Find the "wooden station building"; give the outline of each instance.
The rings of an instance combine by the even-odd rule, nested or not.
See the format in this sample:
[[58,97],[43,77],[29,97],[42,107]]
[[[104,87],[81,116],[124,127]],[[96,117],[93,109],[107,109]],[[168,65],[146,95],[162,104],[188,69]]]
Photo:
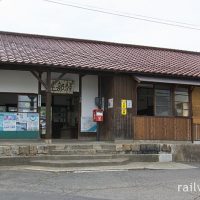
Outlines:
[[[118,140],[160,140],[183,141],[200,141],[200,53],[169,49],[94,41],[25,34],[18,33],[0,32],[0,139],[20,139],[41,138],[50,139],[54,138],[77,139],[93,139],[113,141]],[[93,110],[98,108],[103,110],[103,122],[93,122]]]

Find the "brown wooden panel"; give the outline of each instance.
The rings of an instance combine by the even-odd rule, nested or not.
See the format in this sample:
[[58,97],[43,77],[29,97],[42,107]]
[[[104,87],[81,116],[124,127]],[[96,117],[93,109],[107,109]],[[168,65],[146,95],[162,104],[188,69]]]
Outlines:
[[[108,99],[113,98],[114,102],[114,104],[113,108],[108,108],[106,105],[104,112],[104,121],[101,125],[100,129],[101,129],[100,133],[101,137],[102,140],[119,139],[132,139],[133,137],[132,132],[133,134],[132,125],[133,125],[132,120],[132,116],[136,114],[136,83],[133,79],[132,76],[122,75],[113,75],[115,76],[110,76],[102,77],[102,95],[105,99],[106,104],[108,101]],[[128,108],[127,111],[127,115],[123,116],[121,113],[121,99],[132,100],[133,104],[133,108]]]
[[200,87],[195,87],[192,92],[192,107],[193,119],[193,123],[196,124],[200,124]]
[[[133,117],[133,135],[134,139],[139,140],[191,140],[191,120],[188,118],[183,118],[163,117],[154,117],[140,116],[137,116]],[[199,129],[200,131],[200,126]]]
[[200,125],[198,124],[193,124],[193,130],[194,140],[196,141],[200,141]]

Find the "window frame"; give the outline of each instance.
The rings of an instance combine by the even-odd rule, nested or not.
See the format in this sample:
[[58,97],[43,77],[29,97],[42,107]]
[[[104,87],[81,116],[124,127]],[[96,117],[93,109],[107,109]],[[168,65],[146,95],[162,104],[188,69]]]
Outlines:
[[[150,88],[153,90],[152,94],[153,108],[152,112],[153,110],[153,117],[155,112],[154,103],[154,84],[150,83],[143,83],[145,84],[140,84],[137,88],[137,107],[136,111],[137,115],[142,116],[152,116],[152,115],[144,114],[146,115],[138,114],[138,88]],[[150,95],[141,95],[143,96],[150,97]],[[148,86],[149,84],[149,87]]]
[[[152,117],[169,117],[186,118],[191,118],[191,89],[190,89],[191,87],[187,85],[168,84],[162,83],[149,83],[151,82],[145,83],[145,82],[138,85],[137,89],[143,85],[148,84],[152,84],[153,86],[153,91],[154,89],[153,96],[153,113]],[[171,88],[170,89],[170,97],[171,111],[171,115],[156,115],[156,86],[167,87]],[[185,103],[188,103],[188,116],[178,115],[176,115],[176,109],[175,102],[176,104],[175,97],[175,92],[177,88],[183,88],[187,89],[188,93],[188,102]],[[151,115],[142,115],[138,114],[138,102],[137,104],[137,116],[144,116],[148,117]],[[138,89],[137,91],[137,100],[138,98]]]
[[[20,113],[37,113],[38,111],[38,95],[34,94],[18,94],[17,96],[18,100],[17,105],[17,111]],[[26,112],[24,111],[19,111],[19,109],[26,109],[24,110],[28,109],[27,110],[29,109],[25,107],[21,107],[20,108],[19,103],[30,103],[30,101],[20,100],[19,101],[19,96],[35,96],[36,100],[32,102],[36,105],[33,105],[33,111],[31,111],[31,110]]]
[[[171,85],[165,84],[154,84],[154,105],[155,103],[154,108],[154,116],[163,117],[168,117],[173,116],[173,108],[172,93],[172,89]],[[169,102],[168,100],[169,105],[167,105],[167,106],[163,104],[164,105],[157,105],[157,101],[156,97],[157,97],[156,93],[156,89],[161,90],[169,90]],[[160,115],[156,114],[157,110],[157,107],[166,107],[170,108],[169,115]]]
[[[15,105],[17,105],[15,107],[17,108],[16,112],[18,113],[22,113],[20,112],[19,111],[18,104],[18,100],[20,95],[25,96],[31,95],[36,96],[36,100],[37,98],[36,103],[37,101],[36,106],[36,112],[22,112],[25,113],[38,113],[39,112],[38,101],[38,94],[36,93],[23,93],[9,92],[0,92],[0,94],[4,95],[11,94],[16,95],[17,99],[17,101]],[[8,112],[10,111],[5,111]]]

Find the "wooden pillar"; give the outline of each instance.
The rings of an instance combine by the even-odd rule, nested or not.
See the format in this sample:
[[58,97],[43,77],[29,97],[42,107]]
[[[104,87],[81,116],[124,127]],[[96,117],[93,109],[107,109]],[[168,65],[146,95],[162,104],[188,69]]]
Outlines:
[[[38,108],[39,118],[39,122],[40,120],[41,115],[40,117],[41,113],[41,83],[38,79],[38,100],[39,102],[40,101],[40,106],[39,103],[38,101]],[[39,129],[40,137],[42,137],[42,129],[40,124]],[[41,79],[42,78],[42,74],[40,72],[39,74],[39,78]]]
[[189,89],[189,113],[190,121],[191,131],[190,129],[191,133],[191,142],[194,143],[194,139],[193,124],[193,114],[192,99],[192,93],[194,88],[190,86]]
[[46,139],[51,139],[52,137],[52,123],[51,108],[52,101],[51,88],[51,72],[49,71],[47,71],[47,79],[46,86],[47,84],[46,95]]
[[79,74],[79,116],[78,114],[79,119],[78,122],[79,120],[78,125],[78,138],[77,139],[79,140],[81,132],[81,116],[82,102],[82,79],[83,75],[81,74]]
[[[99,74],[98,79],[98,99],[99,97],[101,102],[102,101],[102,97],[101,84],[101,77]],[[96,140],[99,141],[100,141],[100,131],[101,133],[100,128],[100,122],[97,122],[97,131]],[[102,107],[103,106],[100,107],[99,105],[98,108],[101,109]]]

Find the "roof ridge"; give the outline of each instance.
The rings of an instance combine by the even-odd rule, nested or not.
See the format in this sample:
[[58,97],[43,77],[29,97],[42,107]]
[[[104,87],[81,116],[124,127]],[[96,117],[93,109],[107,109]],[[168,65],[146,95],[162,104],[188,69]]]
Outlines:
[[177,52],[189,54],[195,54],[200,55],[200,50],[199,52],[197,51],[184,50],[178,49],[167,48],[161,47],[149,46],[134,44],[121,43],[105,41],[97,40],[84,39],[78,38],[71,38],[59,36],[44,35],[38,34],[25,33],[15,32],[4,31],[0,31],[0,34],[13,35],[19,36],[32,37],[42,38],[51,39],[57,39],[71,41],[86,42],[91,43],[95,43],[108,45],[125,47],[147,49],[159,50],[164,51]]

